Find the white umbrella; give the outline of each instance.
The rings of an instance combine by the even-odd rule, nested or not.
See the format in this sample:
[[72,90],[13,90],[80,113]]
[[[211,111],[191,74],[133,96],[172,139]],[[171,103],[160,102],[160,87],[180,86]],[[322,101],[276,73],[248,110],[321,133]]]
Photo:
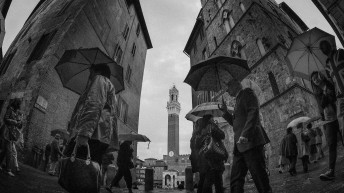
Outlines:
[[292,43],[287,54],[286,58],[290,65],[291,70],[294,75],[305,79],[309,79],[312,72],[317,71],[325,71],[327,57],[320,49],[320,42],[324,40],[328,41],[334,49],[336,47],[335,40],[334,36],[323,31],[317,28],[314,28],[294,38]]
[[[218,122],[222,122],[226,121],[222,118],[222,111],[219,109],[218,108],[219,102],[206,102],[208,103],[203,103],[198,105],[187,114],[185,118],[188,120],[195,122],[196,121],[205,115],[210,114],[216,119],[218,119]],[[231,107],[227,106],[227,107],[229,111],[233,111],[233,107]]]
[[309,121],[310,120],[312,119],[310,117],[306,117],[306,116],[304,117],[300,117],[293,120],[287,125],[287,128],[291,127],[295,127],[300,123],[304,123]]

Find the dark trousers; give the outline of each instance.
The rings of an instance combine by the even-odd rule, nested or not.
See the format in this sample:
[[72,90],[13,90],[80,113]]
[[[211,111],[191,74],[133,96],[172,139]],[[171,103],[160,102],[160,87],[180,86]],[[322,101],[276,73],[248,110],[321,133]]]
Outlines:
[[[107,149],[108,145],[100,142],[97,140],[89,140],[88,142],[90,149],[91,160],[99,163],[100,166],[102,163],[102,157],[105,153]],[[70,142],[67,145],[64,151],[64,155],[68,157],[70,157],[74,149],[75,145],[75,138],[72,138]],[[80,146],[82,147],[78,147],[77,150],[76,157],[82,159],[86,159],[87,157],[87,147],[85,146]]]
[[204,185],[203,183],[202,193],[211,193],[212,191],[212,185],[216,185],[215,186],[216,193],[223,193],[224,191],[223,185],[223,181],[222,177],[223,171],[217,170],[210,170],[206,175],[205,173]]
[[324,125],[325,129],[324,129],[328,147],[329,147],[329,169],[335,169],[336,160],[337,156],[337,140],[338,140],[337,136],[339,132],[339,124],[337,120]]
[[12,142],[7,140],[3,139],[0,138],[0,148],[1,146],[0,153],[0,164],[2,163],[5,158],[7,159],[5,161],[6,165],[6,169],[9,173],[11,170],[11,165],[12,149]]
[[231,172],[231,193],[243,193],[244,189],[245,177],[249,169],[256,187],[259,193],[268,193],[272,192],[267,172],[266,173],[265,157],[263,149],[263,146],[259,146],[242,153],[236,150],[233,151],[237,153],[235,153],[233,159],[233,164]]
[[295,168],[297,160],[297,156],[289,156],[287,157],[290,163],[290,167],[289,171],[294,172],[296,172],[296,168]]
[[198,182],[197,193],[202,193],[204,183],[206,174],[205,172],[200,172],[199,181]]
[[119,182],[123,176],[126,183],[128,189],[131,189],[132,187],[132,178],[131,173],[129,167],[130,166],[119,166],[118,172],[116,173],[115,177],[112,182],[111,185],[111,186],[118,185]]
[[301,158],[302,160],[303,168],[304,172],[308,172],[308,167],[309,157],[310,156],[306,155]]

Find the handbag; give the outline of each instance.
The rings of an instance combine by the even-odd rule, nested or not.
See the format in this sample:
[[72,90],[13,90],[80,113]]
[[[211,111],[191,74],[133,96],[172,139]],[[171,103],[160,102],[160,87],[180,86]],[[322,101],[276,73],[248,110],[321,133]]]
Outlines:
[[211,159],[216,158],[223,160],[227,160],[228,158],[228,153],[222,141],[217,141],[212,137],[210,137],[210,141],[208,145],[207,146],[206,150],[204,151],[204,155],[207,159]]
[[70,193],[96,193],[100,191],[101,179],[101,173],[99,163],[91,161],[89,145],[87,144],[87,160],[76,158],[77,149],[77,145],[75,145],[72,153],[70,157],[61,159],[61,164],[58,182],[62,187]]

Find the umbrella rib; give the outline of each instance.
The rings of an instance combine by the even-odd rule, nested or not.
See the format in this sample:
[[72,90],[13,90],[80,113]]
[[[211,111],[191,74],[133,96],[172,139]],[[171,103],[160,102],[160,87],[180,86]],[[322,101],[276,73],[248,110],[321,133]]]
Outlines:
[[307,54],[306,50],[299,58],[293,67],[294,69],[297,64],[298,64],[302,57],[306,55]]
[[95,57],[92,64],[94,64],[96,60],[99,50],[97,50]]
[[79,51],[80,54],[92,65],[91,61],[81,52]]
[[308,66],[308,71],[307,69],[308,73],[309,75],[310,69],[310,64],[309,66],[310,62],[310,55],[312,54],[308,54],[308,64],[307,62]]
[[85,69],[73,75],[72,77],[74,77],[83,72],[86,70],[90,69],[88,68]]
[[318,59],[315,55],[316,54],[312,54],[312,56],[314,60],[316,66],[319,71],[320,71],[320,69],[317,63],[317,59],[316,61],[317,58],[320,63],[319,57]]

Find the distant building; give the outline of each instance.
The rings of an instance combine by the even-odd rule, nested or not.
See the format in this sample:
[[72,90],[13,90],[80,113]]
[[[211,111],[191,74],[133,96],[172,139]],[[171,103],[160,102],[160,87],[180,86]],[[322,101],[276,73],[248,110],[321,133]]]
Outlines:
[[326,19],[331,26],[335,32],[343,47],[344,45],[344,1],[342,0],[312,0],[313,2]]
[[10,46],[0,67],[0,100],[1,118],[3,115],[11,98],[21,98],[24,117],[23,129],[24,133],[25,159],[26,163],[32,163],[32,151],[33,147],[43,148],[50,140],[50,132],[54,129],[66,129],[72,113],[79,96],[63,87],[59,77],[54,68],[65,51],[71,49],[99,47],[105,53],[123,67],[125,90],[117,95],[118,100],[117,107],[119,133],[125,133],[138,130],[139,112],[143,75],[147,50],[153,47],[152,45],[140,4],[139,0],[41,0],[34,9],[21,30]]
[[0,0],[0,63],[2,62],[3,58],[3,51],[2,47],[6,31],[5,28],[5,20],[10,6],[12,2],[12,0]]
[[[308,27],[288,5],[283,2],[278,4],[273,0],[237,0],[217,1],[201,0],[202,7],[186,45],[184,51],[190,58],[190,66],[194,66],[199,62],[208,58],[221,55],[225,56],[241,58],[247,60],[251,73],[247,78],[255,84],[258,88],[256,92],[260,103],[261,121],[271,141],[271,147],[272,151],[270,164],[272,168],[278,165],[278,154],[279,144],[286,132],[286,127],[289,122],[295,118],[302,116],[307,116],[314,117],[318,116],[317,104],[313,95],[311,86],[309,81],[294,77],[292,75],[289,64],[285,59],[289,47],[294,37],[306,31]],[[225,91],[216,92],[198,92],[192,91],[192,103],[193,107],[204,102],[215,101],[221,102],[222,96],[230,106],[234,107],[234,99],[228,95]],[[234,144],[233,136],[234,136],[231,126],[227,122],[219,124],[221,128],[226,134],[225,145],[230,154],[229,163],[232,159],[232,152]]]

